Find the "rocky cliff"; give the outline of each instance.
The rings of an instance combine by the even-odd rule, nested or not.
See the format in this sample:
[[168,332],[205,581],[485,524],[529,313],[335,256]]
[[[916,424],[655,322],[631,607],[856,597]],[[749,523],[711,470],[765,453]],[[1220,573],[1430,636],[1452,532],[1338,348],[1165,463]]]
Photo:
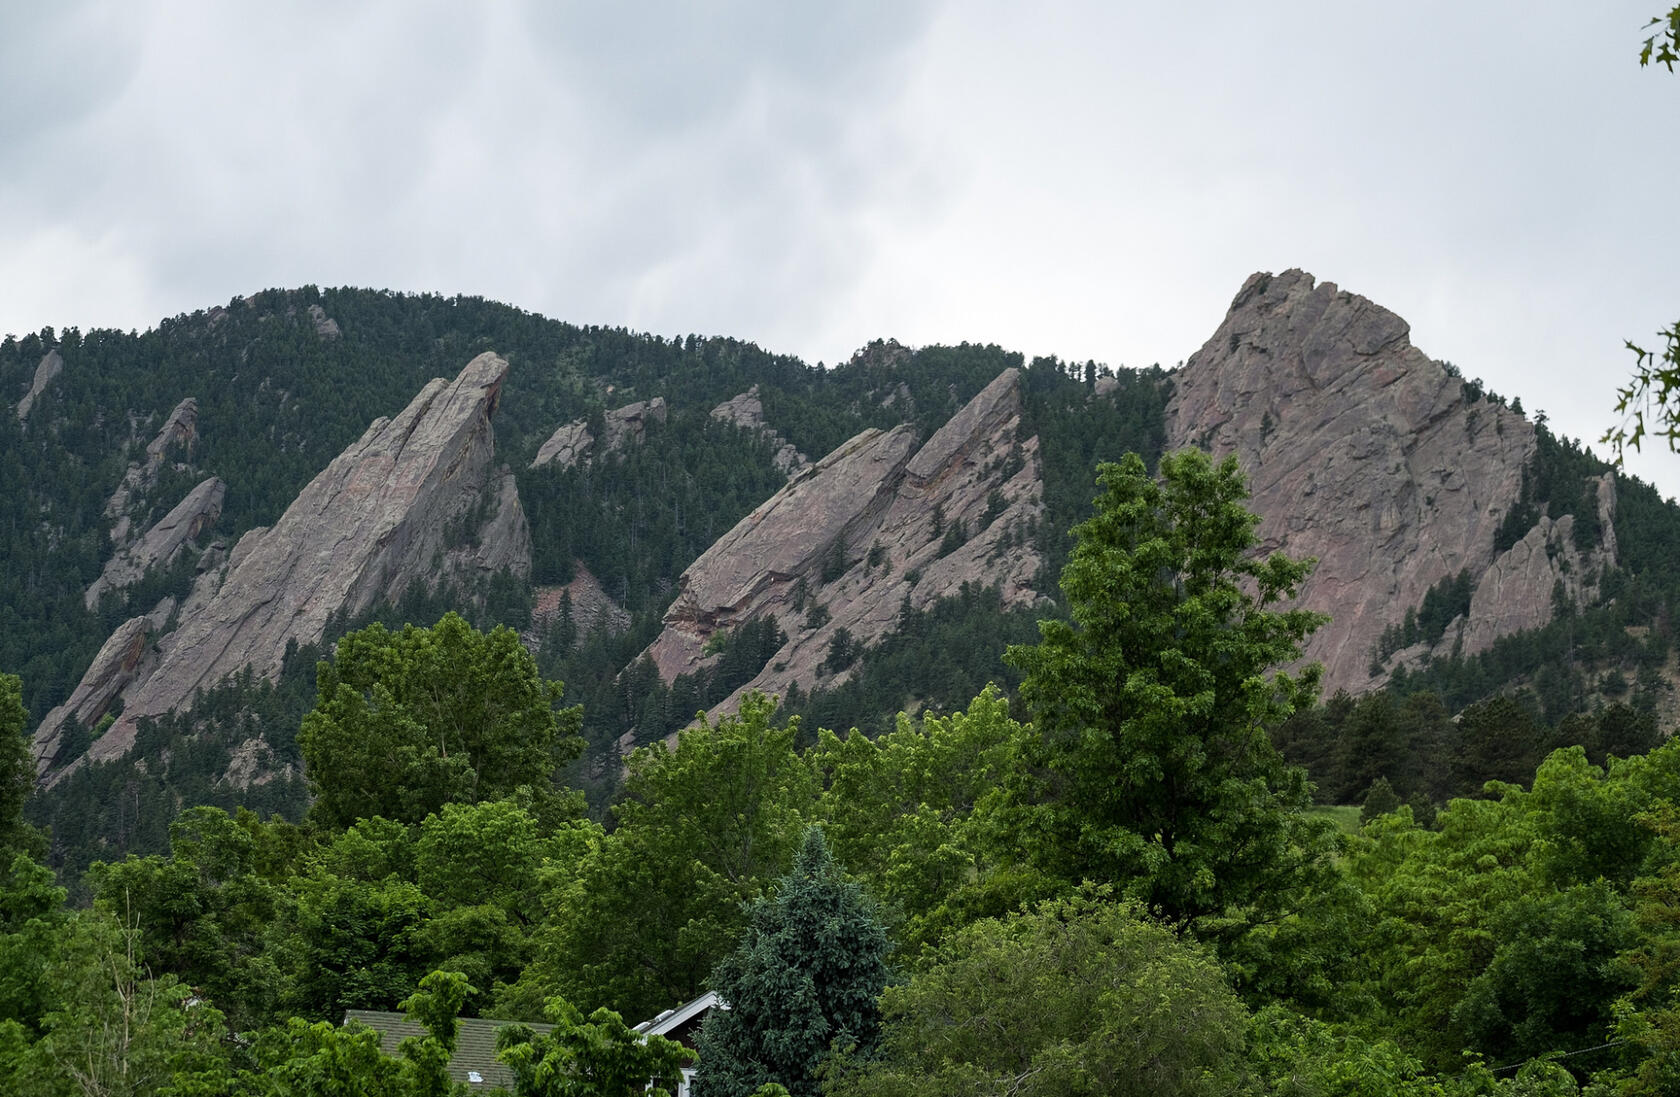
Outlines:
[[[1385,629],[1398,624],[1434,584],[1468,570],[1476,587],[1471,613],[1447,633],[1471,652],[1485,647],[1497,636],[1550,620],[1553,586],[1568,573],[1576,585],[1599,563],[1615,563],[1614,537],[1574,560],[1555,549],[1571,537],[1548,518],[1506,552],[1495,553],[1495,534],[1522,492],[1524,470],[1536,453],[1535,429],[1520,414],[1466,386],[1458,376],[1411,345],[1407,322],[1370,301],[1293,269],[1277,276],[1257,273],[1246,282],[1214,336],[1179,370],[1168,414],[1169,444],[1237,454],[1249,481],[1264,550],[1319,558],[1301,602],[1332,617],[1310,642],[1306,655],[1326,664],[1326,691],[1373,687],[1372,655]],[[1605,530],[1612,492],[1600,485]]]
[[248,531],[221,569],[205,570],[180,613],[177,629],[146,645],[145,640],[161,622],[127,623],[106,647],[119,646],[77,689],[84,701],[38,729],[35,750],[43,766],[54,760],[51,746],[66,714],[88,723],[110,708],[104,684],[122,679],[123,716],[88,751],[95,760],[123,755],[132,743],[136,719],[185,707],[197,691],[249,667],[261,678],[278,675],[289,643],[318,643],[333,614],[359,615],[380,600],[396,598],[413,583],[433,584],[474,570],[504,568],[529,574],[530,537],[511,474],[494,466],[491,423],[508,364],[488,352],[472,360],[455,380],[434,379],[394,418],[378,420],[308,485],[273,527]]
[[189,460],[197,435],[198,402],[194,397],[187,397],[176,405],[154,438],[145,448],[143,460],[129,464],[120,483],[107,502],[103,515],[113,523],[110,534],[111,540],[119,546],[126,545],[132,535],[133,517],[130,513],[135,498],[150,490],[156,483],[170,450],[184,449]]
[[844,629],[857,644],[871,644],[891,631],[904,601],[919,609],[958,591],[963,583],[1001,584],[1006,605],[1033,601],[1032,580],[1042,563],[1026,532],[1041,516],[1042,484],[1036,438],[1021,438],[1020,374],[1012,368],[1000,375],[932,437],[919,446],[912,427],[863,431],[794,479],[719,540],[682,574],[678,596],[665,616],[663,632],[647,650],[667,683],[704,665],[706,643],[716,632],[772,616],[789,639],[757,677],[717,708],[731,710],[747,689],[782,694],[790,684],[835,686],[850,672],[824,667],[835,636]]

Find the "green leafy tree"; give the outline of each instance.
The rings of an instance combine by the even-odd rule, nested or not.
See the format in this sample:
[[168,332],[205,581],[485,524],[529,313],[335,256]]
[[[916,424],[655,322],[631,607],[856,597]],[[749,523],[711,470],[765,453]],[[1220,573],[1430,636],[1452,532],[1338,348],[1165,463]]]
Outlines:
[[662,742],[637,750],[629,760],[622,798],[612,809],[616,822],[551,894],[552,922],[542,937],[540,962],[528,972],[521,991],[527,1007],[558,991],[574,999],[606,1002],[627,1014],[645,1016],[695,995],[713,966],[732,950],[746,922],[743,907],[789,860],[815,796],[811,772],[794,749],[798,722],[774,726],[775,700],[756,693],[744,698],[738,714],[682,731],[674,750]]
[[46,851],[39,831],[23,820],[23,808],[35,784],[35,768],[26,737],[27,713],[23,705],[21,680],[16,675],[0,674],[0,858],[9,861],[12,853],[25,852],[37,857]]
[[118,863],[93,865],[90,876],[98,908],[138,930],[147,959],[157,970],[172,972],[218,1005],[236,1027],[243,1029],[269,1018],[278,974],[266,947],[268,930],[275,913],[275,887],[256,871],[255,862],[263,828],[249,812],[235,818],[214,807],[197,807],[183,812],[170,827],[171,856],[129,857]]
[[658,1035],[643,1036],[625,1024],[620,1015],[604,1007],[585,1018],[579,1009],[562,997],[550,998],[544,1013],[554,1026],[550,1033],[537,1035],[527,1025],[508,1025],[497,1033],[498,1057],[507,1063],[515,1078],[514,1097],[669,1097],[677,1092],[682,1078],[682,1066],[692,1058],[692,1052],[681,1044]]
[[1256,518],[1244,505],[1248,493],[1234,457],[1217,464],[1194,450],[1163,456],[1157,482],[1136,455],[1099,467],[1096,514],[1076,528],[1077,544],[1061,577],[1073,621],[1041,621],[1038,645],[1010,647],[1008,658],[1026,674],[1020,690],[1041,738],[1028,756],[1036,766],[1015,797],[1021,846],[1052,879],[1110,882],[1172,922],[1188,923],[1238,909],[1272,909],[1297,903],[1326,861],[1328,839],[1299,813],[1310,799],[1304,773],[1284,765],[1267,733],[1315,695],[1320,671],[1315,664],[1294,676],[1272,669],[1298,657],[1305,638],[1324,618],[1307,610],[1269,608],[1294,596],[1313,562],[1254,557]]
[[825,1090],[829,1097],[934,1097],[955,1093],[1026,1097],[1227,1094],[1241,1090],[1246,1013],[1211,954],[1143,915],[1137,906],[1087,894],[1040,905],[1029,912],[974,923],[951,936],[939,949],[937,962],[882,997],[886,1020],[880,1055],[842,1058]]
[[311,812],[328,826],[343,827],[371,815],[416,824],[448,803],[502,799],[526,787],[541,813],[552,808],[554,768],[580,751],[577,710],[557,711],[562,686],[542,680],[534,661],[511,629],[500,627],[484,635],[455,613],[448,613],[432,628],[407,627],[395,634],[376,624],[340,639],[334,660],[318,666],[318,703],[304,720],[298,739],[317,798]]
[[872,740],[854,728],[844,739],[825,729],[807,756],[824,787],[817,809],[834,852],[882,904],[898,946],[897,955],[908,962],[951,930],[974,919],[1016,909],[1024,897],[1016,890],[1021,881],[1010,873],[1006,835],[996,826],[993,808],[999,787],[1017,768],[1031,730],[1010,717],[1007,697],[990,685],[964,711],[914,720],[901,714],[895,729]]
[[[1620,460],[1629,445],[1637,451],[1648,432],[1666,440],[1671,451],[1680,452],[1680,321],[1658,332],[1664,343],[1660,353],[1628,340],[1625,345],[1635,356],[1634,378],[1619,390],[1615,412],[1622,417],[1620,423],[1607,431],[1601,440],[1611,445]],[[1672,74],[1680,53],[1680,5],[1646,24],[1656,32],[1645,38],[1639,56],[1640,65],[1661,64]]]
[[10,1092],[23,1096],[149,1097],[167,1094],[207,1094],[231,1091],[231,1072],[220,1040],[225,1032],[223,1016],[172,974],[150,975],[139,951],[139,934],[99,912],[86,912],[66,927],[65,938],[47,976],[54,1006],[43,1016],[40,1039],[28,1044],[16,1039],[19,1028],[0,1024],[0,1066]]
[[463,973],[442,970],[429,973],[401,1006],[410,1019],[425,1028],[425,1035],[405,1037],[398,1046],[399,1058],[383,1054],[379,1032],[357,1024],[342,1026],[326,1022],[309,1023],[296,1018],[261,1035],[254,1052],[260,1071],[251,1088],[265,1097],[465,1097],[470,1087],[451,1081],[446,1068],[455,1051],[460,1008],[474,991]]
[[740,946],[714,970],[710,983],[730,1008],[709,1013],[700,1034],[694,1097],[746,1097],[767,1083],[779,1083],[794,1097],[816,1095],[818,1072],[834,1045],[866,1056],[879,1040],[879,997],[888,980],[887,936],[870,902],[834,861],[820,827],[808,827],[791,872],[777,883],[773,895],[753,903],[750,928]]

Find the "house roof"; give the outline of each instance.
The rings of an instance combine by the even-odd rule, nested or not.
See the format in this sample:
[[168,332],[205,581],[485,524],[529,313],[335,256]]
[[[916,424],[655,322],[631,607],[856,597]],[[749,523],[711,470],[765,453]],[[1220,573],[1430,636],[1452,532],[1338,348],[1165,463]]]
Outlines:
[[728,1010],[729,1006],[713,991],[708,991],[693,1000],[661,1013],[653,1019],[641,1022],[634,1027],[634,1031],[644,1036],[651,1035],[672,1036],[673,1032],[680,1034],[690,1022],[700,1018],[708,1009],[717,1008]]
[[[524,1023],[498,1019],[460,1018],[458,1022],[457,1047],[448,1064],[448,1072],[452,1080],[468,1084],[476,1091],[488,1091],[496,1087],[511,1089],[515,1080],[508,1067],[496,1059],[496,1032],[507,1025]],[[344,1023],[358,1022],[379,1032],[382,1052],[392,1056],[397,1055],[400,1042],[408,1036],[424,1037],[427,1033],[423,1026],[401,1013],[365,1010],[347,1010]],[[525,1023],[536,1034],[552,1032],[554,1025],[543,1023]]]

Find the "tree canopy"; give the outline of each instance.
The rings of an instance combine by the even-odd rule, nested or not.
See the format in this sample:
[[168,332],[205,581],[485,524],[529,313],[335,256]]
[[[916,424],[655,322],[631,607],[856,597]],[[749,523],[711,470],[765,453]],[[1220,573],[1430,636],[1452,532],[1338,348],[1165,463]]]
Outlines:
[[1267,733],[1315,695],[1320,669],[1312,665],[1293,675],[1274,669],[1295,659],[1321,616],[1302,609],[1272,609],[1295,594],[1313,562],[1253,555],[1257,517],[1243,506],[1248,493],[1234,456],[1215,466],[1205,454],[1192,450],[1163,456],[1156,481],[1136,455],[1099,467],[1095,515],[1075,529],[1077,543],[1061,578],[1073,620],[1042,622],[1038,645],[1011,647],[1008,658],[1026,673],[1020,691],[1039,735],[1027,754],[1035,768],[1016,799],[1027,850],[1053,880],[1110,882],[1171,921],[1187,922],[1228,909],[1298,895],[1311,860],[1323,851],[1304,838],[1298,810],[1309,802],[1305,776],[1283,764]]
[[374,815],[415,824],[447,803],[501,799],[523,788],[543,808],[553,799],[555,767],[579,753],[577,710],[557,710],[562,684],[544,680],[515,632],[504,626],[483,634],[451,611],[430,629],[408,625],[395,634],[377,623],[340,639],[333,659],[318,665],[318,704],[304,718],[298,739],[316,797],[311,813],[327,825],[341,827]]

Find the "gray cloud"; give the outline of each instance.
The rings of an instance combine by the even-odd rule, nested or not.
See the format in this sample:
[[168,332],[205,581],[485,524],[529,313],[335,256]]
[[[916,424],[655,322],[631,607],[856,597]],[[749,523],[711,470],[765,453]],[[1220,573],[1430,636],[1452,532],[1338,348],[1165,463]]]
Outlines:
[[[1647,11],[1626,1],[1369,6],[1312,1],[1179,7],[1097,3],[685,4],[320,2],[271,6],[200,1],[45,6],[0,0],[0,331],[73,324],[135,327],[267,286],[308,282],[484,294],[569,320],[736,335],[830,362],[872,338],[996,341],[1025,351],[1138,365],[1187,358],[1251,270],[1301,266],[1407,315],[1418,345],[1551,415],[1568,435],[1597,436],[1630,361],[1620,345],[1680,316],[1679,229],[1666,214],[1680,155],[1668,140],[1680,78],[1639,70],[1633,56]],[[1680,459],[1636,466],[1679,490]]]

